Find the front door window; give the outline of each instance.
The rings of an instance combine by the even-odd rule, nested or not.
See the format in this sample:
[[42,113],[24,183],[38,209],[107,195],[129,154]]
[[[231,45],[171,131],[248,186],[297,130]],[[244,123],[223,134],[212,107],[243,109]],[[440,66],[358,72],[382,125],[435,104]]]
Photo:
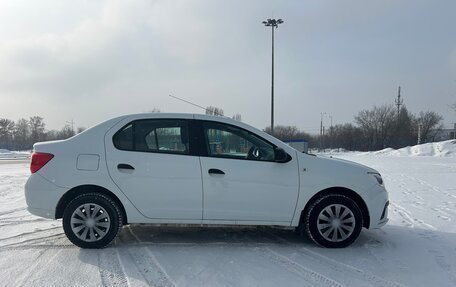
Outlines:
[[238,159],[256,160],[261,161],[274,161],[274,147],[269,143],[247,131],[233,126],[216,123],[206,122],[203,124],[208,153],[209,156],[214,157],[218,157]]

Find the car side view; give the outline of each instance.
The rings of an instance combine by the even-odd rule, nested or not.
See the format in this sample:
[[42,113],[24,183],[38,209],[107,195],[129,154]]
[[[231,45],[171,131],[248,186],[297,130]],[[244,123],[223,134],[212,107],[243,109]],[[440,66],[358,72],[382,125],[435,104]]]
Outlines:
[[29,212],[42,217],[62,220],[65,233],[70,241],[82,248],[101,248],[110,244],[124,225],[137,223],[207,225],[259,225],[295,228],[302,234],[306,234],[317,244],[329,248],[345,247],[354,242],[363,228],[379,228],[387,222],[388,195],[380,175],[376,170],[351,162],[302,153],[266,133],[241,122],[221,117],[193,114],[176,114],[155,113],[128,115],[110,119],[67,140],[35,143],[30,168],[32,173],[25,186],[25,194]]

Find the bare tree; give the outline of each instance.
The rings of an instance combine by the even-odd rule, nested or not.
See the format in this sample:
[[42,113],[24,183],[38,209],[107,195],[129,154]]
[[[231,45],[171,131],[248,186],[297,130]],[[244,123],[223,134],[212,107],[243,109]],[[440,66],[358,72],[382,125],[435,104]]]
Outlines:
[[77,130],[76,134],[77,133],[78,134],[86,130],[86,128],[84,127],[78,127]]
[[432,139],[436,135],[432,135],[430,134],[434,132],[439,130],[444,126],[440,123],[443,119],[443,117],[435,112],[431,111],[427,111],[425,112],[421,111],[417,120],[419,122],[417,123],[421,125],[421,138],[426,142]]
[[66,139],[71,137],[75,135],[75,133],[71,126],[70,127],[67,123],[57,134],[58,139]]
[[236,120],[237,121],[242,121],[242,119],[241,114],[237,113],[238,114],[233,115],[232,119]]
[[375,142],[374,142],[376,135],[376,125],[375,120],[374,111],[370,110],[361,110],[355,118],[355,122],[359,127],[362,132],[363,141],[365,146],[364,149],[369,150],[375,149],[374,148]]
[[224,115],[224,113],[223,109],[211,106],[208,106],[206,109],[206,113],[207,115],[222,116]]
[[30,137],[32,144],[45,139],[45,124],[42,117],[36,116],[32,117],[30,117],[29,122],[30,130],[31,134]]
[[29,141],[30,135],[30,128],[29,123],[26,119],[22,118],[17,121],[16,120],[14,135],[15,149],[22,150],[31,148]]
[[363,133],[361,129],[350,123],[346,123],[348,124],[338,125],[334,126],[333,131],[333,146],[339,148],[343,148],[347,150],[361,150],[365,149],[362,139],[363,137]]
[[14,130],[15,123],[12,121],[8,119],[4,118],[0,118],[0,148],[4,148],[11,149],[12,145]]
[[[274,127],[274,131],[273,136],[281,140],[292,140],[303,139],[308,140],[312,137],[310,135],[304,132],[299,130],[296,126],[285,126],[279,125]],[[271,127],[269,126],[264,129],[265,133],[271,134]]]
[[379,107],[375,106],[370,110],[364,110],[358,113],[358,114],[355,118],[355,123],[358,125],[362,132],[365,142],[366,149],[371,150],[375,150],[385,148],[394,139],[394,128],[396,121],[396,115],[394,107],[391,105],[383,105]]

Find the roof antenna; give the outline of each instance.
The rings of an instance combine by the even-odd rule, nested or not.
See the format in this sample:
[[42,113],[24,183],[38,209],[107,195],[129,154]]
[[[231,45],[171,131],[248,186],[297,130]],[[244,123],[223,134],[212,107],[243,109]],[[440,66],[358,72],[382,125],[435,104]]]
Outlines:
[[171,97],[184,102],[197,107],[202,109],[206,111],[207,111],[207,109],[199,105],[193,103],[184,99],[174,96],[170,94],[169,93],[169,97]]
[[[169,94],[169,97],[171,97],[175,99],[179,100],[194,106],[202,109],[206,111],[205,112],[209,111],[208,109],[196,104],[186,100],[173,95]],[[220,116],[222,115],[217,115]],[[224,117],[226,116],[221,116]]]

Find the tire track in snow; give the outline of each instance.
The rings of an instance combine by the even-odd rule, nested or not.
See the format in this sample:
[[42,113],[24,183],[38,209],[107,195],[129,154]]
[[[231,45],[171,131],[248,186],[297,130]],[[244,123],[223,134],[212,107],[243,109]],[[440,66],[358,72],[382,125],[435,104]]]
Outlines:
[[[12,240],[15,240],[22,237],[30,235],[39,234],[43,233],[44,232],[48,232],[56,229],[60,229],[63,227],[57,226],[59,227],[54,227],[46,229],[38,230],[29,232],[25,232],[20,234],[8,237],[2,238],[0,238],[0,243]],[[34,239],[36,238],[31,238]],[[61,232],[60,234],[62,234]],[[45,236],[44,238],[46,238]],[[23,242],[25,242],[24,240]]]
[[8,214],[10,214],[20,211],[24,211],[27,209],[24,207],[20,208],[16,208],[11,210],[5,211],[0,212],[0,216]]
[[107,248],[98,251],[98,262],[99,270],[101,281],[103,286],[121,286],[119,287],[130,286],[129,282],[122,265],[120,259],[117,248]]
[[456,277],[455,273],[453,269],[454,269],[451,262],[449,262],[448,258],[440,252],[432,249],[427,251],[432,255],[430,256],[434,256],[436,264],[443,270],[446,272],[453,282],[456,282]]
[[[410,178],[409,179],[417,182],[421,185],[441,194],[445,195],[453,199],[453,198],[456,199],[456,195],[452,194],[449,192],[441,189],[436,186],[433,185],[424,180],[414,177],[408,175],[404,175],[404,177]],[[436,216],[442,220],[448,221],[452,221],[452,214],[446,212],[439,207],[432,207],[431,209],[439,214],[439,215]],[[442,204],[447,206],[451,204],[452,202],[447,201]],[[450,208],[446,207],[447,210],[453,210],[453,208]],[[453,204],[453,206],[456,206],[454,203]]]
[[[403,285],[397,282],[386,280],[375,275],[369,272],[364,271],[351,265],[341,262],[311,250],[305,247],[298,247],[294,251],[306,257],[307,258],[311,257],[313,262],[316,262],[324,266],[330,266],[332,270],[338,271],[342,274],[347,275],[348,273],[351,277],[355,277],[367,281],[367,283],[373,286],[383,286],[398,287]],[[287,240],[275,234],[265,231],[261,231],[269,238],[276,243],[285,244],[289,246],[293,246],[293,244]]]
[[[274,264],[280,266],[304,279],[308,285],[302,285],[305,286],[312,286],[310,287],[319,286],[335,286],[340,287],[344,285],[319,273],[309,268],[304,266],[288,257],[284,255],[280,254],[275,251],[271,249],[266,245],[262,244],[263,246],[258,247],[259,243],[252,249],[261,256],[267,259]],[[251,243],[256,241],[249,236],[251,235],[247,235],[246,239],[251,242]],[[270,238],[262,236],[266,239],[271,240]],[[264,235],[264,231],[260,230]],[[261,236],[259,233],[257,236]]]
[[390,206],[392,207],[392,211],[400,215],[400,216],[404,221],[404,222],[408,223],[407,225],[412,228],[417,224],[426,229],[437,230],[433,225],[427,223],[422,220],[413,217],[410,211],[403,207],[393,202],[390,202]]
[[17,225],[31,223],[45,222],[49,220],[41,219],[43,220],[38,219],[28,220],[14,220],[0,219],[0,227],[4,226]]
[[79,248],[72,244],[64,245],[66,244],[55,244],[49,245],[41,244],[41,245],[21,246],[9,246],[4,248],[0,248],[0,254],[1,252],[12,251],[16,251],[33,250],[37,250],[48,249],[52,250],[61,249],[61,250],[68,249],[75,249]]
[[159,263],[153,254],[151,250],[147,247],[142,247],[138,248],[127,248],[128,253],[131,257],[131,259],[135,264],[137,268],[141,273],[143,277],[149,285],[153,286],[162,287],[175,286],[175,283],[171,279],[164,269]]
[[[394,208],[393,211],[399,214],[403,219],[409,223],[410,227],[414,227],[414,224],[417,223],[425,229],[432,229],[432,231],[426,230],[418,232],[418,236],[424,239],[429,240],[436,241],[441,241],[441,236],[434,232],[437,228],[418,219],[413,217],[409,211],[405,208],[397,204],[390,202],[390,205]],[[443,254],[441,250],[432,249],[427,251],[434,260],[439,267],[447,273],[452,280],[455,280],[456,278],[452,270],[452,265],[448,259],[448,254]],[[417,182],[426,187],[441,194],[456,198],[455,196],[436,187],[430,184],[425,181],[408,175],[403,175],[406,177]],[[431,209],[441,214],[446,214],[436,207]],[[441,215],[437,216],[445,220],[451,220],[451,217],[447,217],[443,218]]]
[[[391,178],[391,181],[396,182],[397,187],[402,190],[402,193],[406,196],[415,198],[416,200],[412,202],[417,208],[424,207],[427,208],[420,208],[423,210],[430,209],[437,213],[437,217],[441,219],[441,220],[450,221],[452,220],[452,215],[444,211],[439,207],[430,207],[422,197],[417,194],[417,192],[406,187],[404,183],[395,179]],[[425,188],[426,192],[429,188],[433,190],[447,195],[451,197],[455,196],[447,192],[442,191],[436,187],[431,185],[420,179],[404,174],[398,175],[404,179],[407,179],[418,183]],[[444,202],[444,205],[448,205],[452,203],[449,202]],[[449,211],[451,209],[447,207]],[[445,209],[445,207],[442,208]]]
[[71,246],[74,247],[76,246],[70,243],[66,244],[57,244],[53,242],[49,244],[43,244],[43,241],[47,241],[55,239],[62,239],[67,241],[65,242],[70,242],[66,238],[65,233],[60,233],[58,234],[51,235],[40,237],[34,238],[15,243],[0,246],[0,252],[4,250],[24,250],[28,249],[47,248],[54,248],[52,249],[69,247]]
[[39,269],[40,265],[44,262],[46,262],[46,264],[48,264],[53,261],[55,257],[57,257],[62,250],[58,250],[52,255],[47,259],[45,260],[42,257],[51,249],[50,247],[43,250],[42,251],[34,260],[34,262],[31,267],[27,268],[27,272],[20,274],[23,276],[19,277],[19,282],[16,283],[15,286],[25,286],[28,281],[38,272],[35,272]]
[[130,224],[127,228],[128,228],[130,234],[134,237],[137,242],[138,243],[142,243],[142,239],[141,241],[140,238],[135,234],[131,228]]
[[294,273],[306,280],[307,286],[333,286],[342,287],[342,284],[327,277],[319,273],[308,268],[293,260],[288,257],[278,253],[274,251],[268,247],[255,247],[253,250],[260,254],[262,256],[266,258],[273,263],[282,267],[293,273]]
[[437,187],[421,179],[407,175],[404,175],[408,178],[419,183],[420,184],[429,188],[435,191],[445,195],[454,199],[456,199],[456,195],[454,195],[448,192],[444,191]]

